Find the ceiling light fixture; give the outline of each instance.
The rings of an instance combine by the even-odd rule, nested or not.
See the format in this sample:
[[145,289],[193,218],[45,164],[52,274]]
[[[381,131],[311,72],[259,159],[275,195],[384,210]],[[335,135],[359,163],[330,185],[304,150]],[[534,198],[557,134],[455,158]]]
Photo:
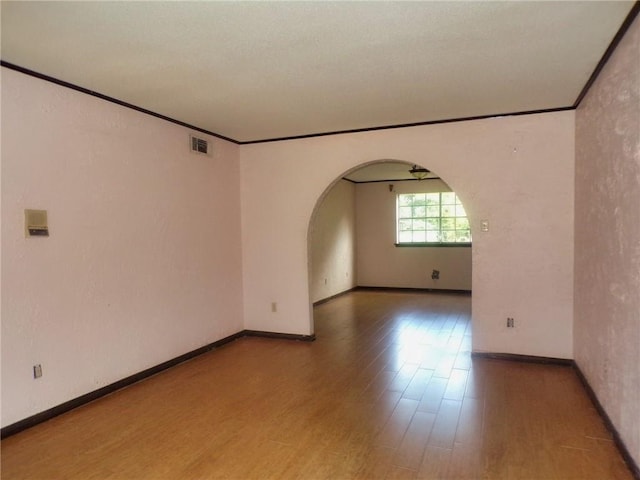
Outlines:
[[417,165],[413,165],[413,166],[409,171],[410,174],[418,180],[421,180],[425,178],[430,172],[426,169],[422,167],[418,167]]

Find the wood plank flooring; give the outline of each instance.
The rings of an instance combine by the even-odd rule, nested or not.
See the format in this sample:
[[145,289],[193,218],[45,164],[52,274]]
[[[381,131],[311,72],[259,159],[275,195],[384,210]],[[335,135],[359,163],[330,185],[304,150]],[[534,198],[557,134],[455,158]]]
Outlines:
[[2,479],[23,479],[395,479],[628,479],[632,478],[603,423],[571,367],[471,358],[470,297],[465,295],[355,291],[314,308],[317,340],[313,343],[245,337],[153,377],[2,441]]

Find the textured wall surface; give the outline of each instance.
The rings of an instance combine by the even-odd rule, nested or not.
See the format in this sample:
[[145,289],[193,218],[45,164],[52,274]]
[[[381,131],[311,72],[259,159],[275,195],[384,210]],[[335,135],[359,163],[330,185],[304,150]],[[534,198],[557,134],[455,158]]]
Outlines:
[[[396,247],[396,199],[398,194],[449,191],[450,187],[440,180],[426,180],[422,181],[359,184],[356,188],[357,220],[357,267],[358,285],[387,287],[471,290],[472,284],[472,255],[471,248],[465,247]],[[434,281],[431,277],[433,268],[440,271],[440,279]],[[393,184],[394,192],[389,191],[388,184]]]
[[575,358],[637,463],[640,464],[640,17],[632,25],[576,112],[575,289]]
[[[7,425],[242,330],[242,303],[238,146],[214,139],[212,157],[190,153],[188,129],[19,73],[2,68],[2,426]],[[50,238],[24,238],[24,208],[49,210]],[[31,366],[42,363],[44,376],[34,381]]]
[[[471,219],[473,239],[473,350],[572,358],[573,286],[574,111],[529,115],[330,136],[241,146],[242,243],[245,328],[303,334],[313,332],[308,283],[308,227],[315,205],[327,187],[350,170],[373,161],[396,160],[425,166],[438,173],[461,198]],[[480,221],[490,220],[490,232],[480,232]],[[515,318],[516,328],[506,329],[507,316]],[[278,313],[272,313],[270,306],[278,301]]]
[[313,219],[310,224],[310,284],[310,294],[312,303],[348,290],[355,286],[355,247],[356,237],[355,214],[355,185],[345,180],[339,180],[327,193],[316,208]]

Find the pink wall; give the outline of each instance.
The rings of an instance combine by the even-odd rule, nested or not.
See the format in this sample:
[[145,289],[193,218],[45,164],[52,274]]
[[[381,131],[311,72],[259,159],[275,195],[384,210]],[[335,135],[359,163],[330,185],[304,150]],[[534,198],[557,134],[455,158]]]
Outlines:
[[[242,240],[245,328],[303,334],[313,332],[308,285],[308,225],[317,200],[332,182],[354,167],[379,159],[392,159],[425,165],[437,172],[460,196],[471,218],[474,238],[473,257],[473,348],[477,351],[504,352],[567,358],[572,358],[573,284],[573,238],[574,112],[568,112],[499,118],[249,145],[241,147]],[[490,232],[479,232],[481,219],[490,220]],[[516,329],[506,329],[506,316],[516,318]],[[274,301],[279,302],[279,311],[273,314],[269,308]]]
[[310,274],[309,282],[311,301],[315,302],[332,296],[350,289],[356,285],[355,260],[356,229],[355,222],[355,184],[340,179],[326,194],[315,209],[313,218],[310,224],[309,238]]
[[640,18],[634,22],[576,112],[575,292],[575,359],[620,434],[636,463],[640,464],[640,89]]
[[[189,129],[2,68],[2,426],[7,425],[242,330],[242,299],[238,146],[213,138],[213,157],[189,153]],[[48,209],[51,236],[47,238],[24,238],[24,208]],[[32,377],[32,365],[42,363],[44,376],[36,381]]]
[[[571,358],[573,306],[573,210],[574,112],[500,118],[241,146],[213,139],[213,158],[189,153],[187,129],[42,81],[3,69],[2,102],[2,295],[2,352],[3,426],[239,331],[249,329],[304,334],[313,333],[309,286],[309,225],[317,201],[332,183],[350,169],[383,158],[425,165],[439,173],[461,197],[473,223],[474,350]],[[24,239],[23,211],[26,207],[48,209],[52,235],[48,239]],[[30,367],[41,362],[45,376],[33,381]],[[479,226],[482,219],[490,220],[490,232],[481,232]],[[516,318],[516,329],[506,329],[506,316]]]

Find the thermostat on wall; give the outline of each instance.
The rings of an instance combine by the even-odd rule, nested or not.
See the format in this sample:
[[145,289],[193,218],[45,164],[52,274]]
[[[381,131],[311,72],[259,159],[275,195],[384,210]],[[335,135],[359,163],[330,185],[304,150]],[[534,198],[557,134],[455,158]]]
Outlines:
[[25,209],[25,231],[26,237],[39,236],[49,236],[47,216],[47,210],[39,210]]

